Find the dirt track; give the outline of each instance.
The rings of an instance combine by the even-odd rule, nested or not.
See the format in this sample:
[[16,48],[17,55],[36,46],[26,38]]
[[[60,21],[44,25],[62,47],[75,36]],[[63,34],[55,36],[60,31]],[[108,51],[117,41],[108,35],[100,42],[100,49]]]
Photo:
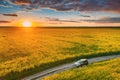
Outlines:
[[[43,77],[51,75],[55,73],[57,73],[67,70],[74,68],[75,68],[74,63],[74,62],[66,64],[60,66],[49,69],[43,71],[30,76],[24,78],[21,80],[30,80],[34,79],[37,80],[41,80]],[[99,57],[88,59],[89,64],[96,62],[103,61],[103,60],[107,60],[115,58],[120,58],[120,55],[110,55],[112,56],[107,56]]]

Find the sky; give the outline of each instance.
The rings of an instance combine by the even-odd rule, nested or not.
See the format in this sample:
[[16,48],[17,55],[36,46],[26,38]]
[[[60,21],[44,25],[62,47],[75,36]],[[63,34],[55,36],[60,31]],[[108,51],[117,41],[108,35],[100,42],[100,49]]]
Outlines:
[[22,23],[26,21],[28,21],[32,23],[32,26],[37,26],[41,27],[50,26],[52,27],[57,26],[61,27],[68,26],[76,27],[85,26],[120,26],[120,0],[0,0],[0,26],[22,26]]

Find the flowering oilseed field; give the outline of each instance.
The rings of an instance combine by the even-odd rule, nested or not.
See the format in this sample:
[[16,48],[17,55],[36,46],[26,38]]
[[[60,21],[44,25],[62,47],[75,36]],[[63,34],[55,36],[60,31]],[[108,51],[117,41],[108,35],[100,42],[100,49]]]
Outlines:
[[0,28],[0,79],[6,79],[8,80],[19,79],[28,75],[33,74],[39,71],[59,65],[64,63],[71,62],[80,58],[88,58],[97,56],[110,55],[115,54],[119,54],[120,50],[120,42],[119,44],[120,38],[120,29],[118,28],[71,28],[63,29],[65,28],[48,28],[50,29],[44,28]]
[[114,59],[106,61],[99,62],[97,63],[91,64],[87,67],[83,67],[82,69],[80,68],[67,71],[63,72],[59,74],[55,74],[51,76],[47,77],[44,79],[42,80],[119,80],[120,78],[120,67],[119,69],[120,65],[120,58],[116,58],[118,59]]

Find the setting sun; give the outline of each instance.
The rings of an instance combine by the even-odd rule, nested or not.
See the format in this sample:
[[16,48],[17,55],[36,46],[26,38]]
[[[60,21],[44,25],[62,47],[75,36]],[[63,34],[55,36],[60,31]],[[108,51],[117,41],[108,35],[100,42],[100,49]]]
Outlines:
[[32,26],[31,22],[27,21],[25,21],[24,23],[23,21],[23,26],[26,27],[31,27]]

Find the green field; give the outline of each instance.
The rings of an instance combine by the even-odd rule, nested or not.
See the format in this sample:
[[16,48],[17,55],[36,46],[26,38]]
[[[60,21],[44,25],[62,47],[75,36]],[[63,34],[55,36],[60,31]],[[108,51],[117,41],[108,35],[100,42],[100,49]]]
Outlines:
[[89,58],[99,56],[109,55],[116,54],[120,54],[120,28],[48,28],[50,29],[46,28],[0,28],[0,79],[11,80],[19,79],[25,76],[30,75],[35,73],[46,69],[55,66],[76,60],[82,58]]
[[115,59],[106,61],[104,61],[88,65],[87,67],[79,68],[66,71],[59,74],[54,74],[51,76],[45,78],[44,80],[120,80],[120,58]]

